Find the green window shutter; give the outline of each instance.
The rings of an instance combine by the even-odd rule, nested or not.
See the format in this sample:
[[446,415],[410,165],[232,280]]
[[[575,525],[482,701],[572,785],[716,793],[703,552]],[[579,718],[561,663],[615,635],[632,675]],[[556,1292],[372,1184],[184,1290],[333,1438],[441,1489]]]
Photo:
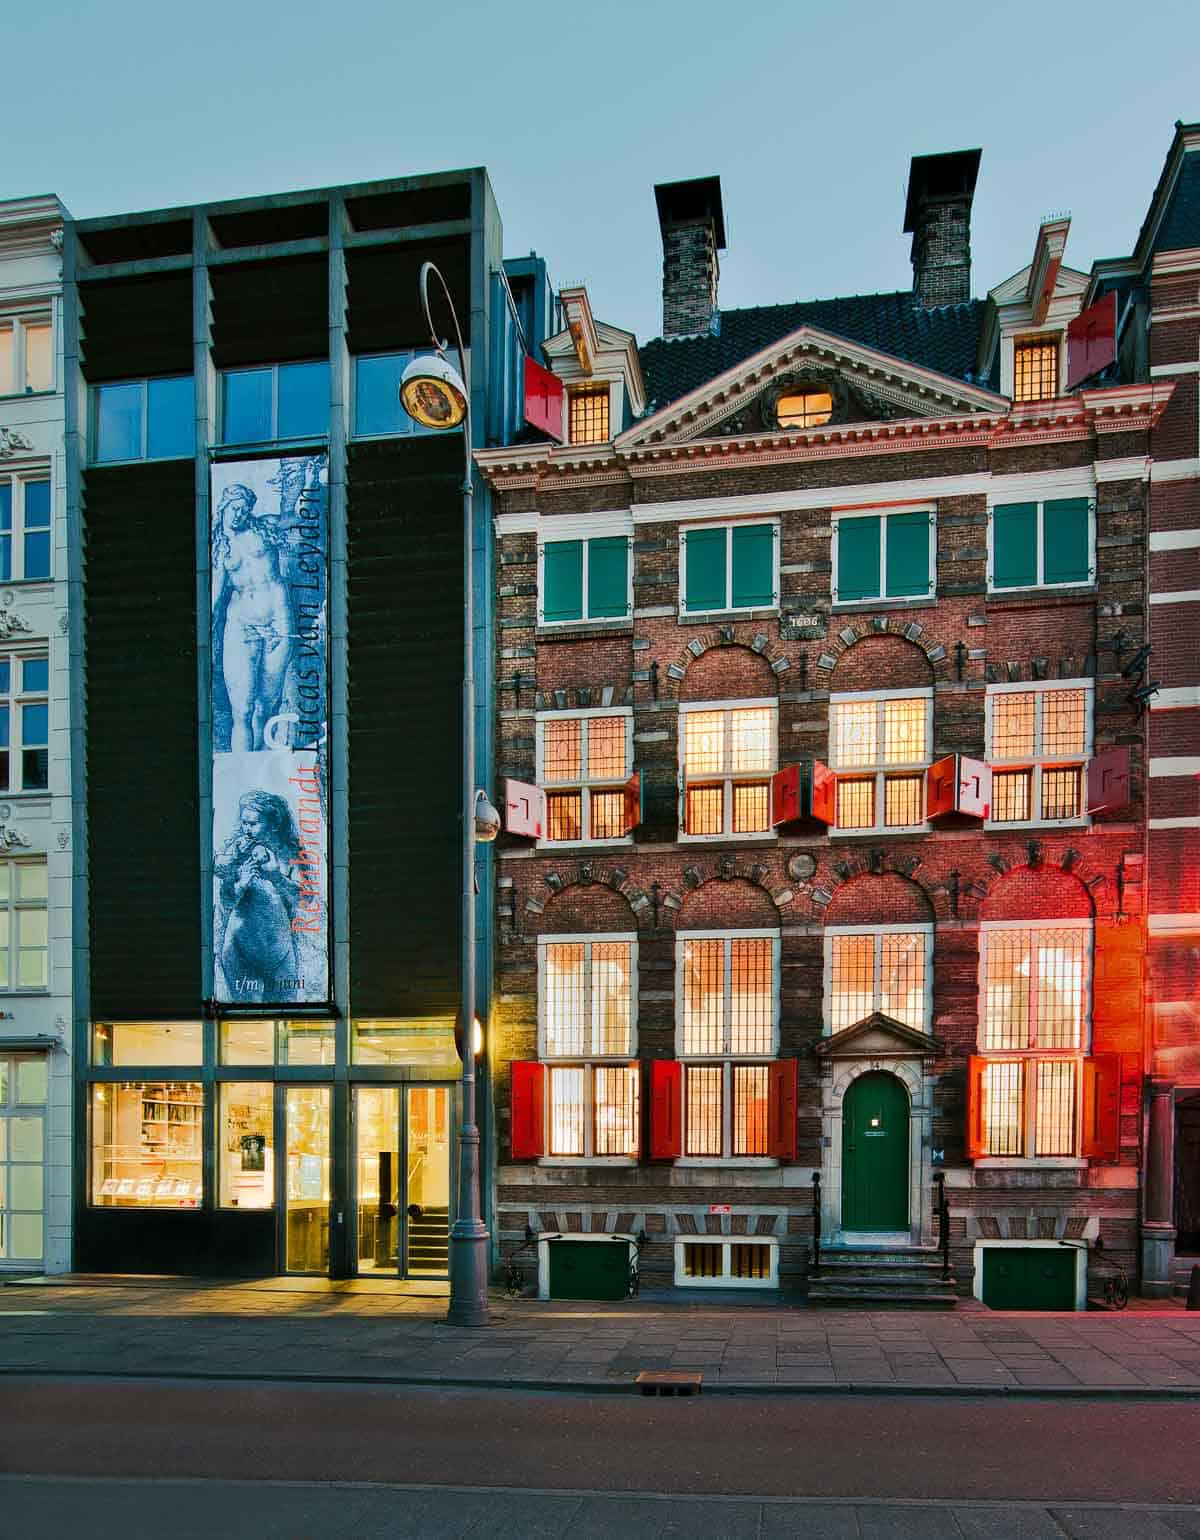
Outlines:
[[546,623],[582,619],[583,567],[583,541],[547,542],[543,549],[543,573],[542,618]]
[[923,513],[891,515],[887,520],[886,597],[904,597],[930,594],[931,589],[929,566],[929,539],[930,515]]
[[1043,507],[1044,580],[1046,584],[1087,582],[1089,575],[1089,500],[1085,498],[1047,500]]
[[724,529],[689,530],[685,533],[684,552],[685,561],[684,606],[686,611],[720,610],[727,607],[726,584],[726,543],[728,531]]
[[842,517],[838,522],[837,600],[841,602],[880,597],[880,517]]
[[771,525],[736,527],[732,530],[732,608],[766,608],[775,604],[774,580],[774,553],[775,531]]
[[997,589],[1031,586],[1037,584],[1037,506],[1035,502],[995,506],[992,511],[992,587]]
[[628,560],[629,541],[625,536],[589,539],[587,543],[588,602],[587,607],[588,618],[624,617],[629,609]]

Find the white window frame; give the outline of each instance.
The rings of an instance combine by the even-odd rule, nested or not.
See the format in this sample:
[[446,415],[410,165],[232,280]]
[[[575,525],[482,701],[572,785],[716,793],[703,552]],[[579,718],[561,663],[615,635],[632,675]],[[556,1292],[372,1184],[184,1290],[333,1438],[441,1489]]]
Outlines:
[[[548,528],[544,525],[539,530],[537,548],[537,627],[548,631],[577,629],[581,627],[629,627],[633,616],[632,580],[633,576],[633,535],[630,517],[624,514],[619,520],[591,517],[585,528],[572,519],[570,523],[555,521]],[[588,617],[588,564],[586,547],[591,539],[626,537],[628,545],[626,572],[626,613],[620,616]],[[545,545],[579,541],[584,544],[581,593],[582,614],[579,619],[547,620],[544,615],[545,576]]]
[[[1090,826],[1091,820],[1087,812],[1087,764],[1094,751],[1094,683],[1091,679],[1074,678],[995,684],[988,684],[985,696],[985,759],[994,772],[1015,772],[1027,769],[1030,773],[1030,818],[1023,820],[999,820],[989,817],[984,824],[985,829],[1003,831],[1041,827],[1069,828]],[[1043,695],[1053,691],[1084,691],[1084,744],[1080,755],[1060,759],[1040,753],[1044,705],[1035,699],[1034,754],[1008,759],[996,758],[993,745],[994,700],[1000,695],[1028,693]],[[1080,772],[1080,814],[1066,819],[1047,819],[1042,816],[1042,772],[1046,769],[1077,767]]]
[[[881,604],[898,606],[926,604],[936,595],[937,581],[936,564],[937,542],[937,525],[936,504],[920,504],[911,506],[895,506],[836,512],[832,518],[831,575],[832,604],[834,608]],[[881,591],[886,587],[887,523],[889,516],[926,513],[929,519],[928,565],[929,585],[925,595],[888,596]],[[858,599],[840,600],[838,596],[839,536],[841,522],[866,517],[880,518],[880,593]]]
[[[12,527],[7,536],[11,542],[11,576],[8,582],[48,583],[54,581],[55,555],[55,520],[56,502],[52,469],[48,466],[37,468],[27,468],[9,473],[0,473],[0,484],[6,484],[12,487]],[[47,529],[50,553],[49,573],[45,576],[26,577],[24,567],[26,525],[25,521],[26,487],[30,482],[48,482],[50,487],[50,514]]]
[[[691,1288],[748,1289],[778,1289],[779,1242],[777,1238],[752,1234],[738,1235],[698,1235],[677,1237],[674,1243],[674,1283],[676,1287]],[[730,1249],[737,1245],[765,1246],[770,1251],[770,1269],[768,1277],[761,1279],[739,1279],[730,1275]],[[719,1246],[723,1248],[723,1275],[712,1279],[689,1277],[685,1270],[685,1248],[689,1245]]]
[[[1078,1153],[1082,1143],[1083,1066],[1091,1053],[1095,955],[1095,927],[1093,919],[1065,919],[986,921],[980,923],[977,992],[979,1007],[975,1052],[985,1063],[1016,1062],[1022,1065],[1022,1149],[1020,1155],[986,1155],[976,1158],[975,1166],[1009,1167],[1076,1168],[1087,1166],[1087,1160]],[[990,934],[1009,931],[1078,930],[1088,938],[1084,953],[1087,967],[1081,1006],[1080,1044],[1075,1048],[984,1049],[981,1045],[986,1005],[987,947]],[[1074,1063],[1074,1153],[1070,1155],[1040,1155],[1036,1153],[1037,1102],[1037,1064],[1049,1061]]]
[[[599,707],[595,708],[538,712],[535,719],[535,765],[536,783],[546,794],[581,791],[581,829],[590,829],[591,791],[614,791],[623,788],[634,773],[634,719],[631,707]],[[625,722],[625,769],[619,777],[590,778],[583,772],[579,780],[547,781],[545,771],[545,725],[549,722],[572,720],[586,721],[598,718],[623,718]],[[566,849],[593,847],[627,846],[633,843],[632,833],[608,838],[592,838],[589,834],[577,840],[554,840],[549,837],[549,806],[547,801],[546,835],[537,841],[537,848]],[[581,772],[587,771],[587,728],[581,729]]]
[[[829,767],[839,779],[838,794],[841,780],[865,780],[873,777],[875,782],[874,801],[875,820],[870,827],[843,828],[836,821],[830,828],[830,837],[847,838],[927,831],[930,825],[925,817],[925,791],[921,793],[921,820],[913,824],[891,825],[886,824],[886,778],[891,775],[908,776],[925,772],[932,763],[934,693],[931,686],[875,691],[838,692],[830,695]],[[882,749],[884,702],[897,699],[906,700],[923,699],[925,704],[925,757],[916,761],[870,766],[842,765],[836,758],[837,737],[835,708],[840,705],[869,703],[877,705],[877,736]]]
[[[1066,327],[1060,323],[1041,327],[1012,325],[1001,339],[1000,355],[1001,371],[1001,392],[1018,408],[1029,408],[1048,400],[1061,398],[1065,388],[1067,360],[1067,338]],[[1054,398],[1018,399],[1014,396],[1016,351],[1019,344],[1041,344],[1057,340],[1058,352],[1056,381],[1058,388],[1057,394]]]
[[[986,579],[988,596],[1003,600],[1007,596],[1019,596],[1043,589],[1055,592],[1092,588],[1095,584],[1097,567],[1096,548],[1097,533],[1096,493],[1084,487],[1078,490],[1039,491],[1030,496],[1021,496],[1014,492],[1002,494],[994,493],[989,496],[987,511],[987,564]],[[1044,577],[1045,559],[1044,521],[1046,502],[1067,500],[1075,497],[1088,499],[1088,575],[1082,580],[1071,582],[1047,582]],[[996,508],[1006,506],[1015,502],[1037,503],[1037,577],[1031,585],[996,588],[994,581],[994,514]]]
[[[563,421],[562,442],[564,447],[574,447],[582,450],[599,449],[612,442],[621,432],[622,382],[618,379],[605,379],[601,377],[587,377],[566,383],[563,392]],[[608,438],[603,440],[574,441],[571,437],[570,405],[572,396],[581,393],[599,393],[604,386],[608,390]]]
[[[50,950],[49,917],[50,898],[48,861],[45,856],[29,859],[4,858],[9,870],[9,899],[4,906],[10,916],[9,931],[9,987],[0,989],[0,998],[7,995],[44,995],[50,992]],[[20,985],[17,981],[19,973],[19,943],[17,931],[16,916],[20,911],[44,910],[47,917],[46,982],[38,985]],[[18,899],[15,868],[41,866],[47,873],[47,898],[35,901]]]
[[[537,1057],[545,1067],[544,1086],[544,1126],[546,1130],[547,1153],[539,1158],[538,1164],[565,1165],[593,1164],[627,1166],[636,1165],[641,1157],[641,1130],[636,1130],[636,1148],[632,1155],[598,1155],[594,1152],[595,1110],[595,1070],[602,1067],[619,1068],[636,1067],[638,1042],[638,941],[636,932],[590,933],[541,934],[538,938],[537,961]],[[588,949],[592,943],[624,943],[630,946],[629,1051],[618,1055],[591,1053],[576,1055],[548,1054],[546,1046],[546,948],[552,944],[584,945],[586,974],[590,991],[591,958]],[[552,1073],[553,1069],[581,1069],[584,1074],[584,1153],[576,1155],[552,1155],[548,1149],[552,1124]]]
[[[58,372],[54,318],[52,310],[23,309],[14,312],[0,313],[0,330],[12,330],[13,379],[9,390],[0,381],[0,398],[34,396],[53,394],[57,388]],[[50,384],[35,390],[27,388],[27,363],[25,333],[29,327],[48,326],[50,334]]]
[[882,940],[887,935],[920,935],[924,937],[924,992],[923,1025],[916,1029],[929,1034],[932,1024],[934,928],[931,921],[911,924],[897,924],[830,926],[825,927],[823,946],[823,1031],[825,1036],[833,1036],[833,958],[835,937],[867,935],[875,938],[873,969],[873,1011],[882,1011]]
[[[25,788],[23,771],[23,705],[45,704],[47,708],[47,744],[31,746],[46,749],[49,761],[49,715],[50,701],[49,656],[45,648],[32,647],[13,651],[0,649],[0,662],[8,662],[10,669],[10,688],[7,694],[0,694],[0,705],[7,705],[9,712],[9,784],[7,790],[0,790],[0,796],[23,795],[50,796],[49,786]],[[47,662],[47,691],[26,692],[23,687],[25,662]],[[23,688],[17,688],[18,681]]]
[[[767,780],[768,818],[770,814],[770,780],[778,772],[779,752],[779,703],[777,698],[761,698],[681,702],[679,708],[678,753],[678,843],[749,842],[777,839],[777,832],[772,826],[760,831],[734,832],[732,827],[734,802],[733,789],[736,785]],[[722,831],[714,834],[695,834],[687,832],[687,794],[689,778],[686,761],[686,716],[698,712],[721,712],[727,714],[744,709],[769,709],[772,721],[771,734],[772,751],[769,767],[762,771],[735,772],[727,767],[718,772],[696,774],[692,779],[699,785],[714,785],[719,782],[723,785]],[[726,765],[731,761],[732,737],[727,719],[724,736]]]
[[[691,522],[678,527],[678,616],[682,622],[703,621],[722,615],[742,616],[778,613],[780,604],[781,525],[778,515]],[[768,526],[773,530],[772,553],[772,602],[766,606],[743,607],[732,604],[732,532],[735,528]],[[724,605],[711,610],[690,610],[686,608],[686,535],[691,532],[720,528],[726,531]]]

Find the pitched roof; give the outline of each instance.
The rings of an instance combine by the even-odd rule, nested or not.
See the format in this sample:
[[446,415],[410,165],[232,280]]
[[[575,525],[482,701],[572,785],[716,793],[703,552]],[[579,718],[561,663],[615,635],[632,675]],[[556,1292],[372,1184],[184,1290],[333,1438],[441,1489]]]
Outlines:
[[984,300],[933,308],[921,307],[910,291],[729,310],[720,313],[720,333],[681,338],[655,339],[639,349],[650,410],[663,407],[806,324],[951,377],[967,380],[973,378],[979,334],[986,308]]
[[1200,245],[1200,153],[1193,153],[1185,156],[1171,200],[1154,242],[1154,252],[1191,248]]

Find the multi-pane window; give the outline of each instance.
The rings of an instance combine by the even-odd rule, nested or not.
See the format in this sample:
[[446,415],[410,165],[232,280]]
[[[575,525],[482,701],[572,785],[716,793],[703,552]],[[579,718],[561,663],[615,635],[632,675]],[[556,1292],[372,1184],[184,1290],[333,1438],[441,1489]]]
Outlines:
[[1054,684],[1015,687],[991,686],[986,698],[989,757],[992,767],[992,823],[1045,823],[1079,819],[1084,814],[1085,762],[1091,748],[1091,688],[1088,683]]
[[989,581],[992,591],[1038,587],[1085,585],[1094,578],[1094,504],[1086,495],[1037,501],[993,505],[989,514]]
[[278,440],[320,438],[328,432],[330,401],[330,377],[328,360],[320,360],[227,371],[222,376],[223,442],[227,444],[267,442]]
[[770,778],[776,767],[776,705],[760,702],[729,706],[723,705],[685,706],[681,712],[680,750],[684,833],[690,837],[724,837],[768,832],[771,827]]
[[782,395],[776,403],[776,416],[779,427],[788,428],[808,428],[822,425],[830,419],[833,410],[832,397],[829,391],[819,390],[806,390]]
[[724,1288],[735,1286],[769,1288],[777,1284],[778,1242],[763,1240],[707,1238],[694,1240],[680,1240],[675,1243],[675,1284],[679,1287],[713,1286]]
[[916,1030],[929,1030],[931,959],[933,934],[930,926],[902,928],[870,927],[827,928],[825,939],[825,1013],[828,1029],[835,1033],[853,1026],[876,1011]]
[[48,987],[48,893],[46,860],[0,861],[0,991],[42,991]]
[[1074,1156],[1079,1150],[1079,1094],[1082,1057],[1088,1046],[1091,969],[1092,927],[1088,921],[1058,921],[1041,924],[985,923],[981,935],[981,971],[979,1053],[986,1056],[979,1090],[982,1152],[995,1156]]
[[46,657],[27,657],[19,655],[0,655],[0,792],[44,790],[48,787],[48,704],[49,663]]
[[1058,393],[1059,338],[1056,334],[1015,342],[1014,350],[1013,400],[1020,402],[1053,399]]
[[546,840],[554,842],[612,841],[625,837],[625,783],[629,776],[632,753],[632,716],[623,710],[592,715],[551,714],[537,719],[538,781],[546,790]]
[[0,478],[0,581],[47,579],[51,573],[51,482],[46,476]]
[[859,832],[920,826],[924,820],[924,769],[928,765],[931,731],[932,697],[930,691],[896,691],[873,695],[834,696],[831,702],[830,765],[838,774],[836,827]]
[[572,444],[604,444],[609,440],[610,394],[608,385],[573,388],[568,393],[568,441]]
[[630,1062],[636,1047],[636,941],[630,936],[586,937],[542,937],[539,944],[539,1052],[546,1065],[546,1153],[558,1157],[636,1157],[639,1146],[640,1112],[640,1076],[638,1063]]
[[777,1053],[778,939],[776,933],[748,932],[725,934],[693,932],[677,938],[677,1055],[683,1063],[684,1155],[690,1157],[763,1156],[768,1153],[769,1063],[744,1060],[768,1061]]
[[540,546],[538,619],[542,626],[624,618],[630,614],[630,538],[626,533],[576,539],[546,541]]
[[681,614],[690,615],[727,611],[775,608],[778,602],[778,524],[773,521],[719,526],[705,526],[681,531],[680,572]]
[[52,389],[54,376],[51,321],[49,315],[43,314],[0,318],[0,395],[29,394]]
[[886,515],[842,514],[834,522],[834,573],[833,597],[835,603],[925,597],[933,593],[933,515],[928,512],[909,512]]
[[192,375],[182,375],[99,385],[94,391],[92,457],[96,463],[189,457],[194,453],[195,395]]

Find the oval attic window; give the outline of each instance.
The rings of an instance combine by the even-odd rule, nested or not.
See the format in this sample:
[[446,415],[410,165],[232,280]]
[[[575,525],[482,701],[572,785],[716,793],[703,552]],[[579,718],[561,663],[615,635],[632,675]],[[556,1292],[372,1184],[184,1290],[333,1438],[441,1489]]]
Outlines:
[[819,426],[827,422],[832,414],[832,398],[830,392],[822,390],[804,390],[780,396],[776,406],[778,426],[785,428],[806,428]]

